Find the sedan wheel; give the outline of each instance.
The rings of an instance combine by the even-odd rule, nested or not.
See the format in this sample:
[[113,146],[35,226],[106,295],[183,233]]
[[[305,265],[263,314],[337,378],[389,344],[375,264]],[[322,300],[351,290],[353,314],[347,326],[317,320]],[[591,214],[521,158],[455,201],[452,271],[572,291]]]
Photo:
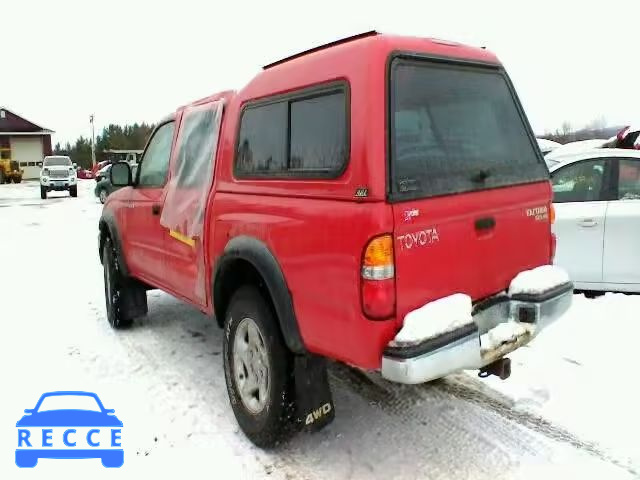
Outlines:
[[105,203],[107,198],[107,194],[106,190],[102,189],[99,193],[99,199],[102,204],[104,204]]

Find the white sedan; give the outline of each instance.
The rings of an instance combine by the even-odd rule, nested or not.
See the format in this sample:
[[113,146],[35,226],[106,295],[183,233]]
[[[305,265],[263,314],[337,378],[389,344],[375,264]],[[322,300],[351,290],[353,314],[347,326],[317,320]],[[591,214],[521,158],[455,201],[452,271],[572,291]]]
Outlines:
[[557,238],[556,264],[566,268],[577,289],[588,291],[601,291],[640,292],[640,150],[599,148],[555,158],[561,162],[550,167],[553,189],[556,218],[553,228]]

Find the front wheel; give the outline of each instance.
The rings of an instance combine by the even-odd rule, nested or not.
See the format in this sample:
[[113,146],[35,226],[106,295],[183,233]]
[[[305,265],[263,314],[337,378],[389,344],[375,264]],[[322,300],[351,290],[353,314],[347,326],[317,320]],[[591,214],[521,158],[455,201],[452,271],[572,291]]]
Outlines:
[[5,182],[5,175],[3,170],[0,170],[0,184],[4,184]]
[[252,286],[241,287],[233,296],[226,313],[223,358],[226,383],[231,405],[238,423],[247,437],[257,446],[265,448],[276,446],[292,432],[292,420],[295,409],[292,377],[292,357],[285,345],[278,324],[271,307],[258,290]]
[[125,310],[123,301],[126,285],[126,280],[120,270],[116,251],[111,239],[107,237],[104,242],[102,259],[103,263],[106,310],[108,322],[114,329],[118,329],[126,327],[132,323],[131,319],[125,317]]
[[77,186],[73,186],[69,187],[69,192],[71,197],[77,197],[78,193],[77,192]]
[[46,188],[41,186],[40,189],[41,199],[46,199],[47,197],[47,192]]
[[99,199],[102,204],[104,204],[106,201],[108,195],[107,194],[106,190],[104,188],[100,190],[99,195]]

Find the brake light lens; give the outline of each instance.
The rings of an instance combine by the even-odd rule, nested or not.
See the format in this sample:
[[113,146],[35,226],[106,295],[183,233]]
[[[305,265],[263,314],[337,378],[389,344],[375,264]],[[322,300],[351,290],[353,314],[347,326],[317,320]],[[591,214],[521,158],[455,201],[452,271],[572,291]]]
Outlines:
[[[551,263],[553,263],[555,258],[556,251],[557,245],[557,239],[555,234],[551,231],[550,239],[550,243]],[[556,218],[556,212],[553,203],[550,203],[549,215],[550,225],[554,225]]]
[[361,269],[361,286],[362,308],[365,315],[370,318],[381,320],[391,317],[395,311],[395,268],[394,263],[393,240],[391,235],[383,235],[374,238],[367,244],[364,251]]

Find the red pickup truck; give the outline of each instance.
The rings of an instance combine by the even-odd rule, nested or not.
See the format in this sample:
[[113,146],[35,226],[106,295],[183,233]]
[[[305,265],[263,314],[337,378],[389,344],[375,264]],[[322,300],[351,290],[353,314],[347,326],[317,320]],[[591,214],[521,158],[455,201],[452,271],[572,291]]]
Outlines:
[[464,369],[480,369],[482,374],[509,375],[506,354],[525,344],[571,305],[572,285],[565,273],[550,265],[554,252],[552,196],[547,168],[511,82],[497,58],[488,51],[441,40],[382,35],[371,32],[310,50],[267,66],[241,91],[219,93],[180,108],[160,122],[150,137],[134,179],[127,163],[114,163],[110,173],[112,185],[123,187],[107,199],[99,225],[99,254],[103,266],[108,320],[116,329],[147,313],[146,291],[157,287],[213,316],[224,330],[224,368],[232,409],[243,431],[257,446],[272,446],[297,429],[318,429],[333,419],[334,408],[327,380],[326,358],[381,373],[389,381],[418,384]]

